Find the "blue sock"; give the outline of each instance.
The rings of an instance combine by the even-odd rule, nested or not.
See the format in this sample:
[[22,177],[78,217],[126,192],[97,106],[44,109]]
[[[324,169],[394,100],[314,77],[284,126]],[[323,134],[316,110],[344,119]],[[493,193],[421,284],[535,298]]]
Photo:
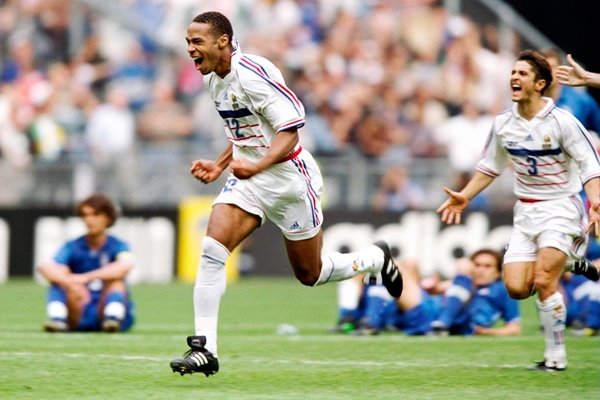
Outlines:
[[423,305],[420,304],[403,313],[403,318],[404,326],[401,328],[404,333],[408,335],[422,335],[428,332],[430,328],[431,320],[432,319]]
[[462,311],[463,307],[471,297],[472,284],[472,280],[469,276],[463,275],[456,275],[452,284],[447,290],[442,301],[442,310],[438,319],[440,321],[448,328],[450,328]]
[[124,304],[125,304],[126,301],[124,293],[116,291],[112,291],[114,292],[109,292],[106,297],[106,304],[108,304],[112,302],[118,302]]
[[593,299],[589,299],[588,310],[586,321],[586,325],[591,328],[596,329],[600,329],[600,301]]
[[352,309],[340,308],[339,311],[339,321],[348,322],[356,322],[358,318],[359,313],[358,309]]
[[393,300],[385,299],[378,296],[368,296],[367,298],[365,314],[368,328],[382,329],[386,326],[387,320],[387,312],[389,304],[394,302]]

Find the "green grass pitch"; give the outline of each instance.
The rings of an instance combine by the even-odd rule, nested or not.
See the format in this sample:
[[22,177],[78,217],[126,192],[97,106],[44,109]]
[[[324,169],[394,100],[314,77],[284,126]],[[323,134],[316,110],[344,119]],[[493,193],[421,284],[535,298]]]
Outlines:
[[[569,367],[564,373],[528,372],[525,367],[542,356],[543,342],[532,298],[521,303],[525,331],[521,336],[506,338],[474,337],[411,337],[390,333],[372,337],[353,337],[328,333],[336,318],[336,286],[332,284],[316,288],[303,287],[291,278],[245,278],[229,286],[222,302],[219,336],[220,372],[209,378],[197,374],[182,376],[170,372],[169,361],[186,350],[185,337],[193,332],[192,286],[180,284],[133,287],[137,310],[137,322],[132,331],[125,334],[48,334],[43,332],[45,289],[29,280],[12,280],[0,287],[0,399],[141,399],[145,400],[164,399],[370,399],[600,399],[600,338],[568,337]],[[286,323],[298,328],[298,335],[276,335],[277,325]]]

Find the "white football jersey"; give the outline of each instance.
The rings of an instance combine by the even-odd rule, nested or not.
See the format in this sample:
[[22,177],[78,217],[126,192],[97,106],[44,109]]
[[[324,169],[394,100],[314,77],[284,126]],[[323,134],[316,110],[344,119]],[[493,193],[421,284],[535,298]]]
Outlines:
[[573,115],[555,106],[551,98],[545,98],[546,104],[540,112],[529,122],[518,114],[516,103],[508,110],[496,116],[485,148],[483,158],[478,162],[477,171],[496,178],[511,160],[515,176],[514,192],[517,197],[523,199],[546,200],[563,198],[579,193],[586,182],[592,178],[600,176],[600,160],[593,141],[589,133]]
[[229,141],[234,145],[233,150],[234,159],[242,157],[254,161],[260,159],[268,150],[277,132],[302,127],[305,121],[305,112],[302,104],[295,95],[286,85],[279,69],[268,60],[259,56],[242,54],[239,45],[232,55],[231,64],[231,70],[223,79],[214,73],[209,74],[204,77],[205,88],[213,100],[217,110],[224,121],[225,132]]

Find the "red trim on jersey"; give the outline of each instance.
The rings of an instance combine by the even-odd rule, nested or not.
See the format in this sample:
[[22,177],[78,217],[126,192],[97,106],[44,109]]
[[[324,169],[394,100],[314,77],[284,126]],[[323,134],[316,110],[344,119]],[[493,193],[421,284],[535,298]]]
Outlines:
[[275,163],[279,164],[277,163],[282,163],[290,160],[298,156],[302,150],[302,148],[300,145],[297,149],[291,153]]

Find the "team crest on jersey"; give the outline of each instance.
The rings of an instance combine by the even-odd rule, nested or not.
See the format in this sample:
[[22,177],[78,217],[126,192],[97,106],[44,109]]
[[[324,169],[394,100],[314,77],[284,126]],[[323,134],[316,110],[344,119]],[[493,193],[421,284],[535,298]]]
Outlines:
[[231,94],[232,108],[235,110],[239,109],[239,106],[237,102],[237,98],[235,94],[233,93]]
[[550,149],[552,146],[551,139],[550,137],[546,135],[543,139],[544,143],[542,146],[543,149]]

